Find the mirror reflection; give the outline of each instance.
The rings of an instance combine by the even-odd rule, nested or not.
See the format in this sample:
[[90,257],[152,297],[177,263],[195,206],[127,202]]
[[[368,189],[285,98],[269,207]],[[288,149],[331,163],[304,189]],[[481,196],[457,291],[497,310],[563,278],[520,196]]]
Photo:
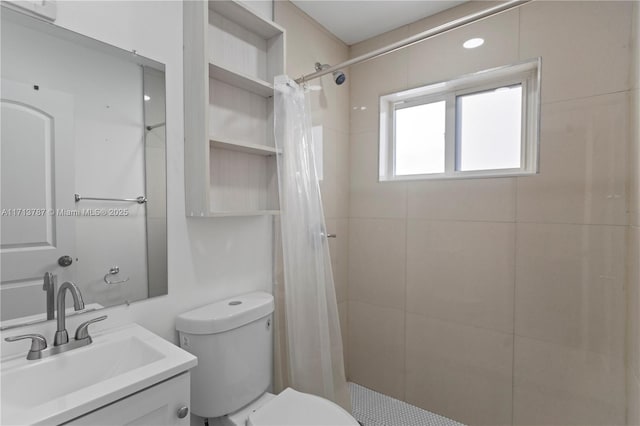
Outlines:
[[[165,79],[162,64],[3,8],[2,14],[1,115],[1,276],[0,291],[2,328],[51,319],[57,289],[64,281],[72,281],[80,289],[87,311],[167,294],[166,206]],[[68,301],[66,310],[73,312],[73,304]]]

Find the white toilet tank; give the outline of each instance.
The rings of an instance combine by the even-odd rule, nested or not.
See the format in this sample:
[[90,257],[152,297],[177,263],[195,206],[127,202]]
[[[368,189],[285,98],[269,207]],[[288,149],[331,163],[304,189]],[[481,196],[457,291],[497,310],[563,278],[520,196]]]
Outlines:
[[274,308],[273,296],[264,292],[255,292],[216,302],[182,314],[177,317],[176,328],[179,332],[180,347],[198,357],[198,364],[191,372],[191,409],[196,416],[212,418],[229,414],[254,400],[267,391],[271,383],[272,371],[272,315]]

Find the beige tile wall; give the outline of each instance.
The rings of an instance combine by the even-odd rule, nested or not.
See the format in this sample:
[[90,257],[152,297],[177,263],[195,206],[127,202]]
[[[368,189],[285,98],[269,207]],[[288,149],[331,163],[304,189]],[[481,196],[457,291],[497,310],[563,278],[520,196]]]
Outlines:
[[[628,164],[638,163],[638,119],[629,108],[638,97],[637,75],[632,82],[631,48],[632,2],[536,2],[350,69],[350,199],[348,259],[348,304],[349,376],[353,381],[468,424],[625,424],[640,424],[640,345],[637,338],[629,346],[632,374],[625,375],[625,276],[637,280],[630,290],[629,312],[639,313],[638,266],[639,252],[638,171]],[[541,174],[532,177],[420,182],[378,182],[378,96],[388,93],[538,56],[542,56]],[[486,6],[484,2],[472,2],[350,47],[353,57]],[[475,36],[484,37],[485,45],[472,51],[461,48],[462,41]],[[625,412],[625,381],[634,402]],[[628,178],[633,170],[636,184]]]
[[634,52],[631,76],[631,85],[633,89],[631,97],[631,111],[630,115],[632,147],[629,158],[629,163],[631,172],[630,199],[629,207],[630,217],[630,225],[628,229],[628,248],[627,275],[628,279],[627,312],[627,424],[640,426],[640,89],[640,3],[634,3],[632,40],[634,41]]
[[628,335],[627,362],[627,424],[632,425],[640,425],[640,319],[640,227],[632,226],[629,229],[628,275],[629,279],[628,296],[628,318],[627,329]]
[[[349,200],[349,75],[345,84],[338,86],[333,83],[330,75],[312,83],[321,86],[321,90],[311,92],[311,101],[312,125],[323,127],[323,154],[324,178],[321,184],[321,191],[328,232],[337,234],[337,238],[329,240],[332,264],[345,351],[347,351],[347,326],[348,234],[349,222],[348,218]],[[286,29],[286,58],[287,72],[290,77],[295,78],[315,71],[313,65],[317,62],[333,64],[341,62],[348,58],[348,47],[289,1],[275,1],[274,20]]]

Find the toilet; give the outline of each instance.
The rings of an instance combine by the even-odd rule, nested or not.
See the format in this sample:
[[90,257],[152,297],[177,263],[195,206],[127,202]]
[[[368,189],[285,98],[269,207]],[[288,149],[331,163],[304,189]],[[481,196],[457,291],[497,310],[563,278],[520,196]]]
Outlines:
[[277,395],[268,392],[271,386],[273,363],[273,321],[274,301],[272,295],[264,292],[254,292],[213,303],[179,315],[176,322],[181,348],[198,357],[198,364],[191,372],[191,410],[193,414],[209,419],[209,426],[359,426],[358,422],[345,410],[329,400],[289,388]]

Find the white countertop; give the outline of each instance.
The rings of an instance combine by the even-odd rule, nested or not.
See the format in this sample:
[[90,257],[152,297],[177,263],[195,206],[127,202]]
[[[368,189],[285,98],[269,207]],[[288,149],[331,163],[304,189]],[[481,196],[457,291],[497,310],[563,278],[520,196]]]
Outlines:
[[26,361],[26,353],[1,359],[2,414],[1,423],[8,425],[27,425],[58,424],[68,421],[165,380],[187,371],[197,365],[197,358],[166,340],[136,324],[130,324],[125,326],[93,334],[93,344],[39,360]]

